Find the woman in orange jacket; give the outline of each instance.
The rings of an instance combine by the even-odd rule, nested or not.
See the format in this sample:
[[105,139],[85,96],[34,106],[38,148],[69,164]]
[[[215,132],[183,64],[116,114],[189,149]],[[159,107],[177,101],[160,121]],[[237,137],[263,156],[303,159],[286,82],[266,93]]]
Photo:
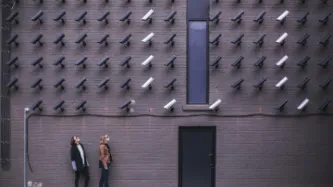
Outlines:
[[108,181],[109,169],[112,159],[111,152],[108,144],[109,140],[108,134],[100,137],[99,156],[100,154],[99,165],[100,169],[101,167],[101,175],[99,183],[99,187],[108,187]]

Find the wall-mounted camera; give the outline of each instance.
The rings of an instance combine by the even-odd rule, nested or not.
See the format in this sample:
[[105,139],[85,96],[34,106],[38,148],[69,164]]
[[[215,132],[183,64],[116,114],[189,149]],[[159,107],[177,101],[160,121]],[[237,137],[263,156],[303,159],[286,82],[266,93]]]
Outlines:
[[61,20],[62,24],[65,24],[64,16],[66,15],[66,11],[62,10],[55,18],[53,18],[54,21],[58,21]]
[[217,99],[213,104],[209,106],[209,110],[211,110],[218,111],[219,107],[219,106],[222,102],[222,100],[221,99]]
[[279,16],[278,16],[276,20],[280,22],[280,24],[283,24],[284,23],[286,18],[289,13],[289,11],[287,10],[285,11]]
[[64,112],[64,107],[65,101],[61,100],[63,101],[61,101],[54,106],[53,108],[56,112],[57,111],[59,110],[60,112]]
[[286,55],[280,59],[276,64],[278,67],[283,68],[285,64],[285,63],[289,57]]
[[44,14],[43,11],[39,10],[32,18],[31,16],[31,20],[35,22],[38,20],[40,24],[43,24],[43,20],[41,18],[43,15]]
[[80,22],[82,21],[85,26],[86,22],[85,16],[87,15],[87,11],[85,11],[81,13],[75,20],[75,21]]
[[297,110],[299,110],[304,111],[305,110],[307,106],[310,101],[308,98],[306,98],[298,105]]
[[18,68],[19,67],[17,63],[18,59],[17,55],[16,57],[14,57],[7,62],[7,64],[9,67],[14,66],[16,68]]
[[63,62],[65,59],[65,57],[63,56],[59,57],[53,64],[53,65],[58,66],[60,65],[62,69],[63,68],[66,66],[63,64]]
[[172,12],[172,13],[168,15],[166,19],[163,20],[166,22],[170,22],[168,23],[174,24],[175,20],[175,15],[178,13],[176,11]]
[[33,105],[31,108],[34,112],[37,108],[40,113],[42,110],[43,110],[41,104],[42,106],[43,101],[41,100],[38,101],[34,104]]
[[108,11],[104,13],[101,17],[96,20],[100,22],[104,21],[106,25],[107,23],[108,25],[108,21],[107,17],[109,16],[110,12]]
[[151,85],[154,80],[153,76],[152,78],[151,76],[142,86],[142,88],[148,88],[150,91],[152,89],[152,85]]
[[231,21],[238,23],[238,24],[241,23],[242,19],[243,14],[244,16],[244,11],[240,11],[235,17],[231,18]]
[[119,109],[124,110],[126,110],[128,113],[131,109],[131,107],[130,106],[135,104],[135,100],[132,100],[128,101],[120,106]]
[[151,33],[147,35],[147,36],[142,39],[143,44],[144,43],[148,43],[150,47],[152,44],[152,38],[154,37],[154,33]]
[[174,110],[174,106],[176,102],[176,99],[172,99],[171,101],[166,104],[163,108],[171,112],[175,111]]
[[148,19],[149,24],[152,24],[152,18],[151,17],[154,12],[153,8],[152,10],[151,8],[142,18],[143,21],[147,21]]
[[146,66],[149,65],[149,67],[152,67],[152,60],[155,58],[153,57],[155,56],[151,55],[141,63],[142,66]]
[[279,45],[283,46],[285,42],[286,37],[287,39],[288,33],[283,33],[276,41],[276,43],[281,44]]
[[275,86],[277,88],[283,89],[285,85],[285,84],[288,80],[288,78],[286,77],[282,78]]
[[125,22],[126,20],[127,24],[130,24],[130,17],[132,14],[132,12],[129,12],[125,14],[119,21]]
[[7,22],[12,23],[13,21],[17,24],[19,24],[18,18],[19,12],[15,12],[13,13],[8,17],[6,19]]
[[85,106],[87,102],[86,100],[85,100],[81,102],[74,108],[78,111],[85,112],[86,111],[86,107]]

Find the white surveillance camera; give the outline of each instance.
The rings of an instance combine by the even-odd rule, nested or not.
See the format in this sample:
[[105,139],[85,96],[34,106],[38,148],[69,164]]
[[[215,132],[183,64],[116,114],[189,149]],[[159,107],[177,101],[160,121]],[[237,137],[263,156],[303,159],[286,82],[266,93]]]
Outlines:
[[25,112],[29,112],[30,111],[30,107],[29,109],[28,107],[24,109]]
[[286,77],[285,77],[279,81],[275,86],[275,87],[279,88],[283,88],[284,84],[287,82],[288,78]]
[[280,21],[286,20],[285,19],[289,13],[289,11],[287,10],[285,11],[275,20]]
[[150,34],[146,36],[146,37],[142,39],[142,42],[146,43],[147,42],[151,41],[152,37],[153,39],[154,33],[150,33]]
[[143,21],[146,21],[148,18],[149,20],[149,18],[154,12],[151,8],[142,18]]
[[216,101],[211,105],[209,107],[210,110],[217,110],[219,105],[220,105],[222,101],[220,100],[222,99],[219,99]]
[[305,98],[302,102],[297,108],[299,110],[304,110],[308,103],[309,103],[309,99],[307,98]]
[[147,87],[151,88],[151,84],[154,80],[154,78],[150,77],[142,86],[142,88],[147,88]]
[[143,64],[141,65],[145,66],[151,63],[151,61],[155,58],[153,57],[155,56],[151,55],[141,63]]
[[288,57],[286,54],[284,57],[279,60],[276,64],[277,66],[282,67],[285,63],[288,58]]
[[173,106],[176,102],[176,100],[174,99],[172,100],[164,106],[164,109],[169,110],[173,111],[171,110],[173,110]]
[[288,35],[289,34],[285,32],[285,33],[280,36],[276,41],[276,43],[281,44],[283,44]]

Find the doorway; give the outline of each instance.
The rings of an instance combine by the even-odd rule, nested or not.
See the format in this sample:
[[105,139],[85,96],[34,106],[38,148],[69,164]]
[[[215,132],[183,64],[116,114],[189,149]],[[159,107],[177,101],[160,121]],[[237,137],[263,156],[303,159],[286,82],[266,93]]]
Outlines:
[[216,131],[216,127],[179,127],[179,187],[215,187],[215,151]]

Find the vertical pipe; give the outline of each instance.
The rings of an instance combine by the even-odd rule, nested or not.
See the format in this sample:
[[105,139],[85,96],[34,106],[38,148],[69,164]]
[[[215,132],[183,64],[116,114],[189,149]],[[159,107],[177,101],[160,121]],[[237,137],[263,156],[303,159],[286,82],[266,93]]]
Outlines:
[[[3,91],[2,87],[3,83],[2,73],[3,59],[3,52],[4,48],[3,47],[4,45],[2,39],[4,39],[3,34],[3,30],[4,24],[2,23],[4,8],[5,3],[1,1],[0,6],[0,46],[0,92],[2,95]],[[1,98],[0,103],[0,129],[1,127],[0,136],[0,155],[1,167],[4,168],[4,161],[5,163],[4,157],[5,159],[4,150],[4,146],[5,148],[4,142],[5,138],[4,140],[4,121],[3,110],[2,103],[3,105],[3,101]]]
[[27,163],[27,113],[28,113],[30,109],[29,108],[25,108],[24,111],[24,187],[27,187],[27,167],[26,169]]

